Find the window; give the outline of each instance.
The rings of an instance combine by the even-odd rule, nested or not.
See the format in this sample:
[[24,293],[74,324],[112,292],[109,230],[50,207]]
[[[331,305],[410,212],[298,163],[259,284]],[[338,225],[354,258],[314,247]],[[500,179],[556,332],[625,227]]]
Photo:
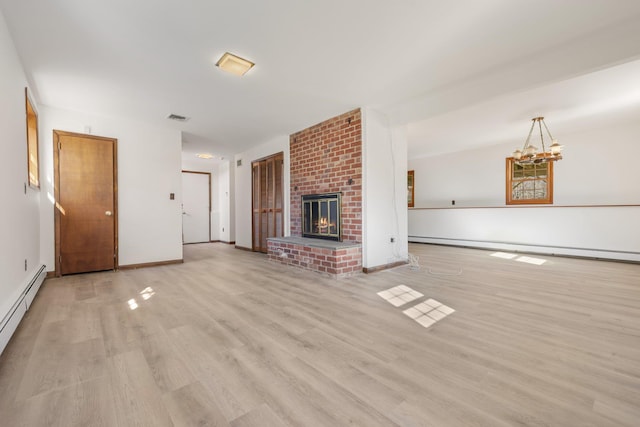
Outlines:
[[415,171],[412,170],[408,171],[408,179],[407,184],[408,200],[407,198],[408,203],[408,207],[414,207],[414,172]]
[[553,204],[553,162],[525,164],[517,164],[513,158],[506,158],[506,205],[529,204]]
[[28,160],[28,175],[29,185],[36,188],[40,188],[39,179],[39,168],[38,145],[38,121],[37,114],[29,97],[27,88],[25,88],[26,121],[27,148]]

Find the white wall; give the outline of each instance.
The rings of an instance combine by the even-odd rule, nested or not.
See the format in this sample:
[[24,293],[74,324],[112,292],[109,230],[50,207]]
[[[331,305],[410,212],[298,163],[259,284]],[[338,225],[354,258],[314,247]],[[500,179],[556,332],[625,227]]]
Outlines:
[[[59,130],[108,137],[117,139],[118,161],[118,253],[120,266],[182,259],[181,214],[181,136],[179,131],[168,128],[155,127],[144,123],[121,119],[102,117],[43,106],[41,110],[41,174],[43,197],[41,213],[41,256],[49,270],[53,270],[54,262],[53,159],[53,130]],[[175,200],[170,200],[169,193],[175,193]]]
[[[640,154],[640,123],[619,124],[567,135],[558,135],[565,146],[564,159],[554,164],[554,204],[550,206],[505,206],[505,158],[515,148],[510,145],[501,145],[440,156],[409,160],[409,169],[415,169],[415,209],[409,211],[409,237],[411,241],[459,244],[483,247],[630,260],[640,260],[640,229],[637,225],[640,207],[622,207],[609,205],[640,205],[640,170],[635,160]],[[451,199],[456,201],[455,207],[451,207]],[[418,208],[442,208],[423,210]],[[612,155],[606,159],[603,154]]]
[[404,127],[390,127],[386,116],[370,108],[362,110],[363,122],[363,267],[371,268],[408,260],[407,228],[407,156],[406,133]]
[[[235,239],[237,247],[252,248],[251,234],[252,230],[252,220],[251,215],[252,203],[251,199],[252,191],[251,162],[284,151],[284,182],[283,187],[285,212],[284,213],[284,235],[288,236],[290,232],[290,175],[289,136],[283,135],[244,152],[236,154],[234,164],[230,167],[235,167]],[[236,166],[238,160],[242,160],[242,166]]]
[[[39,251],[40,226],[39,219],[40,190],[28,187],[27,165],[25,91],[27,81],[12,40],[9,34],[3,16],[0,12],[0,129],[2,130],[0,164],[0,323],[4,319],[41,266]],[[6,342],[4,333],[0,343],[0,353]]]

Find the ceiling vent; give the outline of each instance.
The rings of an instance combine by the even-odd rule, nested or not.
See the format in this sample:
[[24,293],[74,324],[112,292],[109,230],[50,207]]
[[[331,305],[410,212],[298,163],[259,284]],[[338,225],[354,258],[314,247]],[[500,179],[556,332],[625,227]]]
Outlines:
[[167,117],[167,119],[172,120],[183,122],[185,122],[189,120],[189,118],[188,117],[176,114],[169,114]]

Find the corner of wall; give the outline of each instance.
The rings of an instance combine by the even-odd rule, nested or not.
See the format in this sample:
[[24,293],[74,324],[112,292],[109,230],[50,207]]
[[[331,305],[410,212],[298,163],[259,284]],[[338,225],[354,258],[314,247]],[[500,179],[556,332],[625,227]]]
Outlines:
[[363,268],[374,269],[380,266],[392,265],[408,260],[408,246],[406,185],[407,157],[406,129],[402,126],[392,126],[385,114],[370,108],[365,108],[363,116]]

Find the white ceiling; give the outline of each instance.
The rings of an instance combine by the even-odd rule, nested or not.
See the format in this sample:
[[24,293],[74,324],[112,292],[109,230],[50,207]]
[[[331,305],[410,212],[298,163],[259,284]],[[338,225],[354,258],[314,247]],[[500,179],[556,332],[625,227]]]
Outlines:
[[[220,1],[210,0],[0,0],[0,4],[39,104],[109,116],[124,116],[183,130],[185,152],[206,151],[228,156],[281,135],[287,135],[356,107],[369,106],[383,110],[395,124],[409,124],[409,156],[422,156],[508,141],[520,144],[532,116],[545,115],[555,134],[577,128],[597,116],[611,121],[638,115],[640,40],[640,0],[269,0]],[[227,50],[257,63],[242,79],[217,69],[213,63]],[[171,112],[192,118],[186,123],[168,122],[165,117]]]

